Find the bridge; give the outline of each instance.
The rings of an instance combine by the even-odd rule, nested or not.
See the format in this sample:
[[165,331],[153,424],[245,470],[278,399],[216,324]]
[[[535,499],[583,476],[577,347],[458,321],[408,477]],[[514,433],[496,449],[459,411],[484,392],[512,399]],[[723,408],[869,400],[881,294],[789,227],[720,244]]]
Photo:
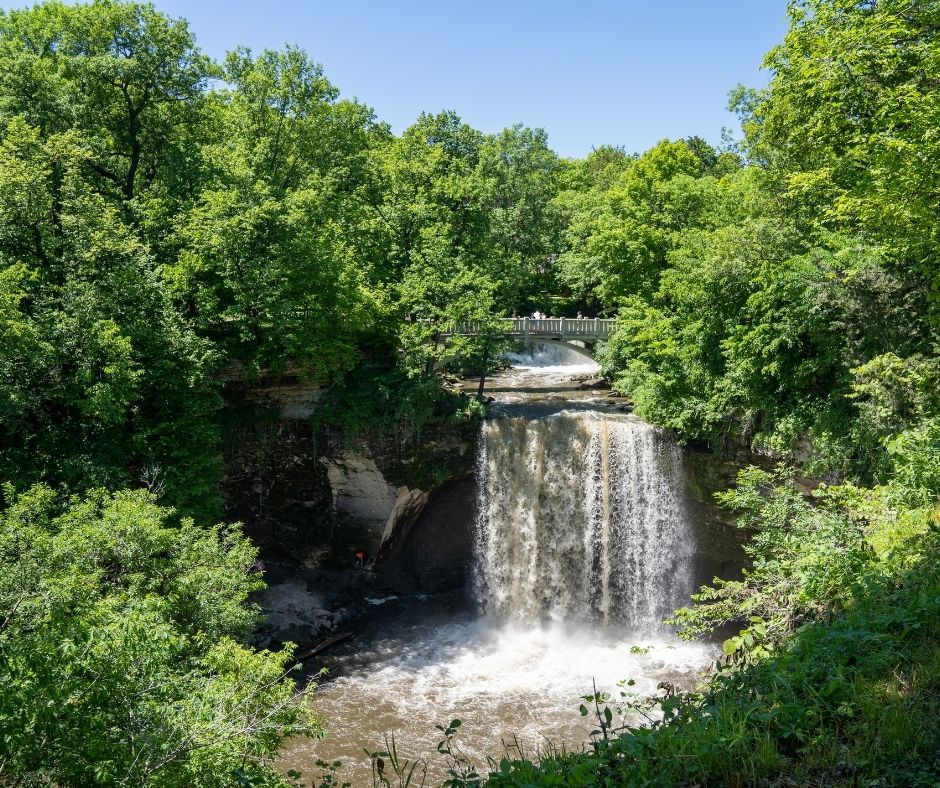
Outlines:
[[[524,340],[531,339],[544,339],[565,342],[579,341],[588,344],[607,339],[614,329],[616,321],[612,319],[552,318],[537,319],[531,318],[507,318],[502,321],[505,327],[502,333],[507,336],[519,337]],[[460,335],[471,336],[481,333],[481,323],[477,321],[468,321],[457,324],[453,330],[441,332],[445,335]]]
[[[599,341],[607,339],[613,331],[616,321],[612,319],[556,318],[507,318],[502,320],[503,326],[502,335],[517,338],[525,345],[533,341],[562,346],[593,361],[592,347]],[[444,336],[473,336],[481,333],[482,324],[478,321],[467,321],[456,324],[453,329],[440,332]],[[445,363],[447,359],[437,362],[439,365]],[[486,333],[495,333],[490,327]]]

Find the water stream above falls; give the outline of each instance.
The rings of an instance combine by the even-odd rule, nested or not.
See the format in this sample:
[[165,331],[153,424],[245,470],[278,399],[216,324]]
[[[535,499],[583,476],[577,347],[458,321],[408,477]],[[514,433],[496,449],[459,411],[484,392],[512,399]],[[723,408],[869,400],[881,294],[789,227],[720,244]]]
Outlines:
[[714,646],[679,642],[660,622],[676,607],[686,603],[695,586],[708,578],[699,563],[700,543],[707,539],[689,506],[681,449],[663,432],[602,402],[595,394],[575,390],[572,376],[589,376],[597,371],[580,356],[568,363],[553,350],[514,360],[516,367],[494,377],[488,389],[498,400],[482,427],[478,463],[477,536],[474,581],[467,593],[375,601],[375,614],[361,624],[354,639],[333,651],[327,661],[331,675],[318,687],[315,705],[329,722],[330,736],[322,741],[295,741],[283,754],[282,764],[314,776],[316,758],[344,761],[340,776],[355,786],[372,784],[364,747],[380,749],[384,734],[393,733],[402,752],[430,760],[429,784],[439,784],[447,768],[434,750],[439,737],[434,726],[460,717],[462,750],[484,768],[486,754],[499,760],[508,741],[533,756],[549,742],[578,749],[593,726],[578,713],[580,697],[597,688],[616,692],[619,680],[635,679],[634,691],[650,693],[663,681],[689,685],[714,656]]

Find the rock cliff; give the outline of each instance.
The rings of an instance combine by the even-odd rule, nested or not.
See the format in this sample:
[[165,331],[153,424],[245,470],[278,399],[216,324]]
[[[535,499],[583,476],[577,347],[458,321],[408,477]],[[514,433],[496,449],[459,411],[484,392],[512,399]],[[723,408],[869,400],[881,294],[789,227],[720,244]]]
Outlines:
[[[368,434],[351,437],[329,427],[314,428],[310,418],[324,390],[287,378],[248,384],[241,382],[228,386],[223,417],[225,476],[222,484],[228,519],[240,521],[261,551],[269,587],[256,598],[267,615],[256,641],[267,645],[290,640],[304,646],[363,609],[365,597],[373,593],[437,592],[465,585],[472,556],[472,524],[475,493],[472,474],[477,438],[475,424],[443,421],[426,426],[419,434]],[[366,571],[355,571],[355,552],[366,552]]]

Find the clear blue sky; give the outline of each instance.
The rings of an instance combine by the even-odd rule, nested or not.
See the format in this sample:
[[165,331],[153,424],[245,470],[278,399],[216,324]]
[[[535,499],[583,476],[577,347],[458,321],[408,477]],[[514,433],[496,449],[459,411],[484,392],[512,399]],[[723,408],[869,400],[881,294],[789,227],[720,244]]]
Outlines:
[[216,58],[240,43],[258,49],[296,43],[309,52],[346,97],[355,97],[370,106],[399,133],[423,111],[455,110],[470,124],[488,133],[518,122],[547,129],[552,147],[564,156],[582,156],[600,144],[624,145],[628,151],[642,151],[664,137],[676,138],[697,134],[718,143],[723,125],[738,129],[735,117],[726,111],[727,93],[738,82],[757,87],[766,83],[767,75],[758,68],[764,55],[786,31],[786,0],[270,0],[155,0],[156,6],[172,16],[187,17],[202,49]]

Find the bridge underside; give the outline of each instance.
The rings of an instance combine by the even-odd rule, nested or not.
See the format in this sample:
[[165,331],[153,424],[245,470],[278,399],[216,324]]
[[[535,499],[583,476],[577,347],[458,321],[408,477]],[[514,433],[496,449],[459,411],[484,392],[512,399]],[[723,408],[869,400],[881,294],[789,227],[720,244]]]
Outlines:
[[[518,338],[518,345],[521,351],[525,352],[527,348],[537,345],[549,345],[561,347],[595,363],[593,352],[595,343],[582,340],[563,340],[559,338],[543,337],[539,336],[526,339]],[[440,369],[455,359],[455,356],[448,355],[434,361],[434,370]]]
[[528,340],[519,340],[519,345],[524,348],[527,346],[542,345],[550,345],[560,347],[577,354],[594,362],[595,360],[593,353],[595,343],[587,342],[583,340],[563,340],[560,338],[538,337],[533,337]]

